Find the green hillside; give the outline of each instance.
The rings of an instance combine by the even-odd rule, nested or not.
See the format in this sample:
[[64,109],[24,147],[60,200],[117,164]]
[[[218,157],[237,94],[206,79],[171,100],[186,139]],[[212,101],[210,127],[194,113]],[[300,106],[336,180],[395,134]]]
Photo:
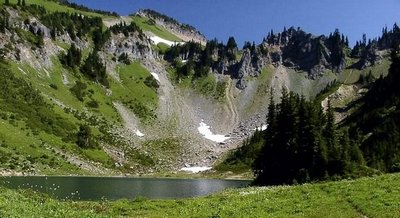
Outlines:
[[[93,12],[83,11],[63,5],[59,4],[57,0],[26,0],[26,4],[29,5],[33,4],[43,6],[47,11],[52,12],[60,12],[79,13],[87,16],[98,17],[109,17],[109,16],[98,13]],[[17,4],[18,0],[9,0],[10,4]],[[4,5],[4,1],[0,1],[0,5]]]
[[[104,151],[104,146],[111,145],[115,150],[127,145],[126,141],[122,140],[116,129],[123,126],[123,121],[118,111],[114,108],[113,103],[121,103],[132,111],[139,119],[148,122],[155,118],[154,112],[158,106],[158,96],[153,77],[138,61],[116,64],[116,78],[107,75],[108,87],[82,74],[80,69],[97,41],[103,41],[106,34],[103,30],[102,18],[113,19],[111,16],[88,11],[83,11],[60,4],[55,1],[36,0],[28,1],[26,5],[16,6],[17,0],[10,2],[10,10],[23,11],[23,16],[15,18],[19,21],[30,22],[26,17],[35,16],[41,21],[59,31],[50,39],[43,39],[45,36],[17,27],[5,26],[8,31],[17,33],[20,43],[29,48],[34,52],[43,49],[54,49],[53,44],[65,50],[49,56],[51,67],[45,67],[38,63],[38,56],[34,57],[30,56],[24,61],[18,60],[1,60],[0,67],[2,74],[2,92],[0,96],[0,145],[1,169],[34,174],[59,175],[74,174],[114,174],[114,159]],[[74,33],[83,40],[87,41],[87,47],[80,51],[82,59],[72,67],[63,65],[60,57],[70,49],[71,44],[60,39],[59,35],[64,34],[69,27],[69,34]],[[91,133],[89,137],[93,142],[90,147],[77,146],[77,138],[81,126],[89,126]],[[96,20],[97,24],[83,34],[79,23],[90,22]],[[71,22],[70,18],[74,16],[70,13],[77,13],[96,18],[80,19],[75,23]],[[20,50],[11,47],[13,42],[9,42],[6,48],[2,48],[2,55],[10,49]],[[97,40],[93,39],[98,30],[104,34]],[[2,15],[8,20],[8,12],[3,11],[2,5]],[[111,62],[113,58],[110,54],[105,60]],[[52,20],[58,16],[57,24]],[[33,3],[44,7],[39,9]],[[89,167],[77,167],[83,164]],[[92,167],[98,169],[93,172]],[[42,15],[39,11],[45,11]]]
[[168,31],[164,28],[151,22],[150,23],[150,19],[145,17],[133,16],[133,22],[135,22],[143,31],[147,31],[151,32],[157,36],[164,39],[171,41],[182,41],[180,38],[173,34]]

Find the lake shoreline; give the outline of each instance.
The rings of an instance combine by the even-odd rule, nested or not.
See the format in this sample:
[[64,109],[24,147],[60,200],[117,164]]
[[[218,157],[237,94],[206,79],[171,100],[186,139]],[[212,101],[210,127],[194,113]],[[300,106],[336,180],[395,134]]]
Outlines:
[[131,175],[107,175],[73,174],[68,174],[62,175],[64,174],[55,175],[37,174],[33,174],[15,171],[10,170],[6,169],[6,170],[2,169],[4,170],[0,170],[0,177],[76,177],[99,178],[132,178],[165,179],[173,179],[208,180],[221,180],[244,181],[252,181],[254,178],[249,178],[238,176],[239,177],[233,176],[224,177],[201,175],[197,174],[195,175],[185,174],[181,174],[174,176],[169,175],[171,174],[153,174]]
[[99,177],[130,178],[161,178],[184,179],[212,179],[235,180],[253,180],[254,178],[253,176],[247,173],[243,173],[237,174],[230,172],[218,172],[211,170],[212,171],[207,171],[196,173],[190,173],[182,171],[163,172],[159,173],[151,174],[132,174],[126,173],[116,174],[114,173],[106,175],[107,174],[43,174],[36,172],[25,172],[17,171],[9,169],[0,169],[0,177],[17,176],[25,177],[26,176],[36,176],[43,177],[47,176],[66,177]]

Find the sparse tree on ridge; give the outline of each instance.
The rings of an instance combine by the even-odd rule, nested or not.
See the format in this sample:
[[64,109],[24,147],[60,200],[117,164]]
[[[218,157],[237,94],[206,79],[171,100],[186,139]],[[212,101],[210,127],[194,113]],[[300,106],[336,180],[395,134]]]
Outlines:
[[227,44],[227,48],[228,50],[231,49],[237,49],[237,44],[234,38],[235,37],[229,37]]

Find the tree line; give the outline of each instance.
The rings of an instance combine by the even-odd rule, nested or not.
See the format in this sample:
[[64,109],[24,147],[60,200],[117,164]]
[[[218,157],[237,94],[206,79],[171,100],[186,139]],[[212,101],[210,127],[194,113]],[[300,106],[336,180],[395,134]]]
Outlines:
[[[224,62],[231,62],[236,60],[236,55],[238,48],[234,37],[229,37],[226,45],[216,39],[208,41],[204,48],[200,43],[195,42],[191,41],[184,44],[183,45],[179,44],[173,46],[167,50],[164,56],[164,59],[170,62],[177,70],[178,77],[186,77],[193,74],[194,78],[206,77],[211,70],[219,67],[219,63]],[[181,60],[185,60],[187,62],[182,64]]]
[[400,172],[400,89],[397,83],[400,79],[400,67],[399,46],[392,50],[391,58],[392,62],[390,66],[388,76],[381,77],[367,86],[369,90],[366,95],[355,103],[355,111],[346,119],[342,122],[337,124],[334,119],[333,110],[329,103],[325,111],[321,106],[321,101],[326,97],[326,93],[337,88],[340,84],[336,82],[332,83],[313,100],[306,100],[301,96],[283,89],[279,103],[276,104],[272,93],[267,117],[268,126],[267,130],[255,133],[250,139],[246,140],[241,148],[229,154],[227,159],[219,167],[230,171],[240,169],[252,169],[256,178],[254,183],[260,185],[292,184],[352,177],[352,178],[382,172]]
[[349,176],[360,167],[364,165],[363,156],[358,146],[357,139],[350,139],[347,129],[339,130],[336,125],[334,119],[333,111],[330,104],[325,113],[320,105],[312,101],[308,101],[303,97],[283,89],[279,104],[275,104],[272,96],[267,115],[268,128],[264,133],[264,143],[259,155],[254,161],[253,168],[256,178],[255,183],[264,185],[283,184],[292,184]]

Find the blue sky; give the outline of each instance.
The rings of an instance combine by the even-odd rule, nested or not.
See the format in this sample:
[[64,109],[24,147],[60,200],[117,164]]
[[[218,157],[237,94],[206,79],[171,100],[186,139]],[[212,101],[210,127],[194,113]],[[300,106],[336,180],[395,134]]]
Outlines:
[[258,44],[266,34],[272,29],[276,32],[282,31],[283,27],[300,27],[304,30],[315,35],[328,34],[338,28],[343,33],[348,36],[351,43],[361,39],[363,32],[370,38],[380,36],[383,27],[391,28],[395,22],[400,23],[400,0],[394,0],[69,0],[73,2],[82,4],[92,8],[114,11],[122,15],[128,15],[142,8],[150,8],[172,17],[183,23],[187,23],[197,28],[209,39],[216,38],[225,42],[229,36],[234,36],[240,46],[245,41],[254,41]]

